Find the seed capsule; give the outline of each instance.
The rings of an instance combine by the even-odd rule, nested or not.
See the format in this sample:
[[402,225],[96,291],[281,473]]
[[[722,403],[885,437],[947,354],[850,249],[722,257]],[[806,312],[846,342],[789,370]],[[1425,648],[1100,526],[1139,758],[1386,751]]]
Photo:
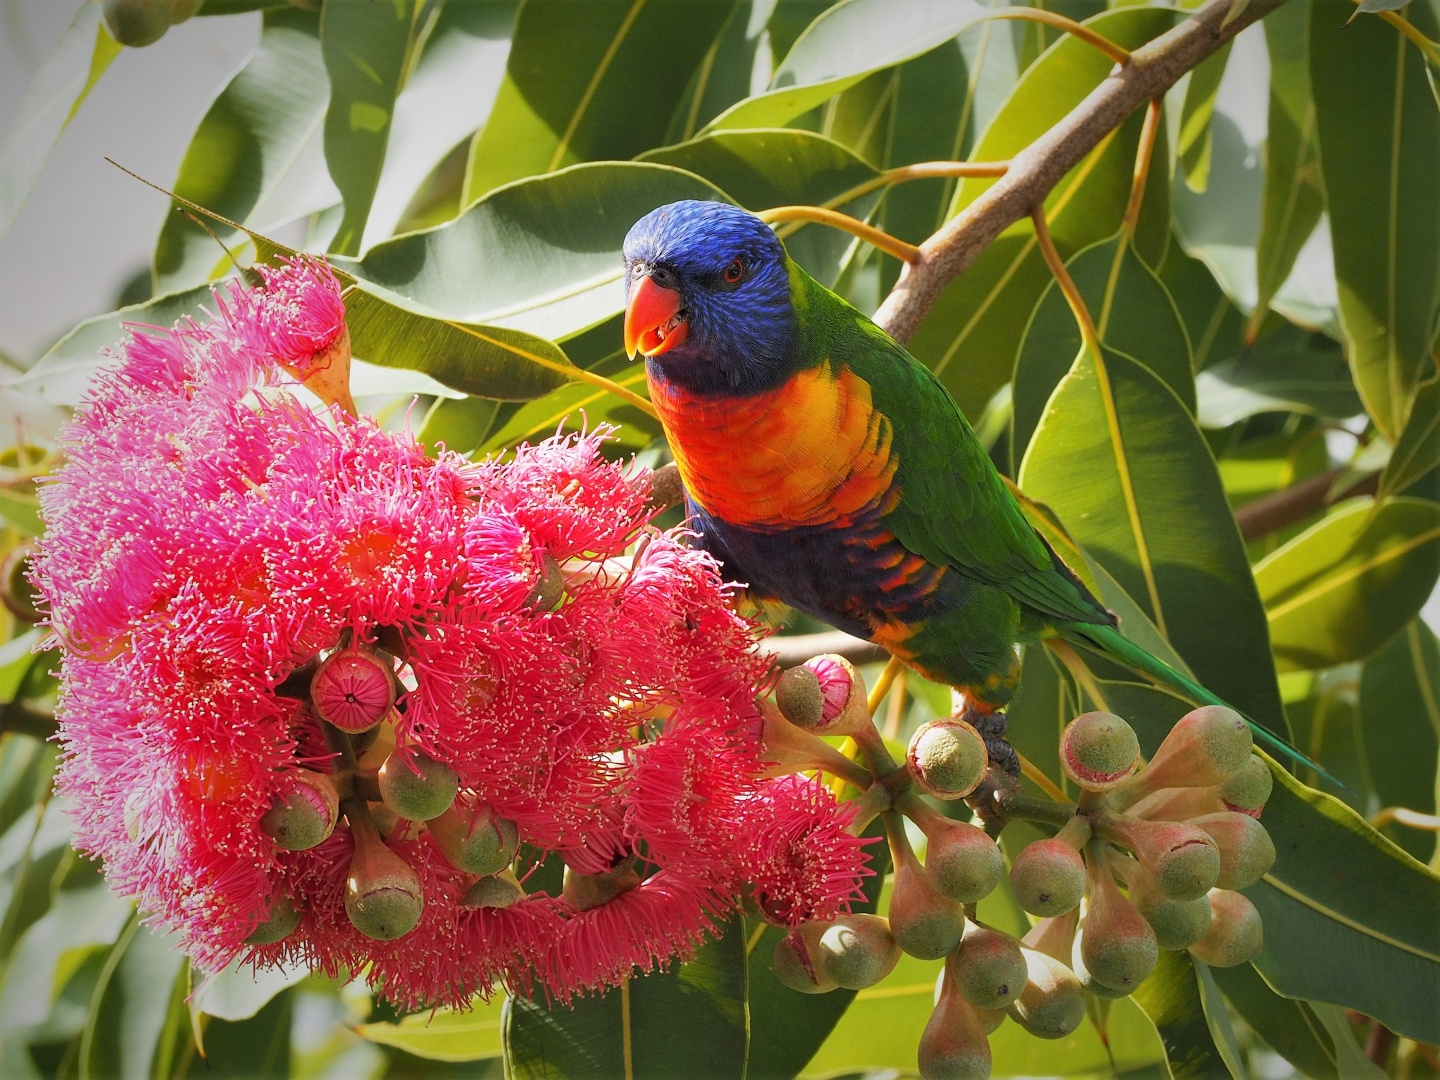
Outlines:
[[171,24],[173,0],[104,0],[102,11],[106,25],[115,41],[129,47],[145,47],[162,38]]
[[[1085,867],[1078,850],[1061,835],[1029,844],[1015,857],[1010,874],[1011,890],[1022,907],[1030,913],[1046,917],[1054,917],[1074,909],[1083,898],[1085,887]],[[1084,838],[1088,838],[1088,824],[1084,829]]]
[[964,998],[948,976],[943,977],[939,997],[918,1045],[917,1051],[919,1072],[923,1080],[985,1080],[991,1073],[991,1053],[983,1021],[978,1010]]
[[1254,960],[1263,949],[1263,926],[1260,915],[1251,902],[1241,893],[1217,888],[1209,894],[1212,916],[1210,927],[1202,938],[1189,948],[1191,955],[1212,967],[1230,967]]
[[458,788],[458,776],[449,766],[417,750],[408,750],[391,753],[380,766],[377,777],[381,795],[386,805],[399,816],[414,821],[427,821],[437,817],[452,805]]
[[1117,793],[1112,804],[1122,809],[1148,794],[1163,788],[1208,787],[1223,783],[1242,769],[1252,753],[1253,739],[1246,720],[1233,710],[1220,706],[1205,706],[1191,711],[1181,718],[1167,735],[1146,767]]
[[1003,932],[969,923],[960,944],[947,961],[947,971],[967,1001],[978,1008],[988,1010],[1003,1010],[1018,998],[1024,987],[1027,976],[1027,966],[1019,942]]
[[1258,818],[1273,790],[1273,777],[1269,767],[1261,757],[1252,754],[1238,771],[1219,785],[1218,794],[1227,809]]
[[1133,852],[1143,867],[1151,874],[1164,894],[1174,900],[1188,900],[1205,895],[1215,884],[1220,873],[1221,857],[1217,844],[1205,831],[1188,824],[1160,821],[1147,821],[1122,815],[1105,813],[1095,815],[1094,826],[1097,836],[1120,845]]
[[1067,776],[1080,787],[1089,791],[1107,791],[1121,784],[1134,768],[1139,756],[1139,742],[1133,730],[1121,717],[1105,712],[1089,712],[1075,718],[1062,732],[1060,750],[1061,765]]
[[842,988],[858,990],[877,984],[894,969],[900,958],[902,951],[890,930],[888,921],[883,917],[862,913],[851,913],[824,927],[815,952],[821,971]]
[[952,952],[961,940],[966,922],[963,907],[940,892],[916,858],[900,827],[888,830],[895,867],[894,882],[889,914],[891,932],[904,951],[920,959],[937,959]]
[[1274,864],[1278,853],[1267,831],[1259,821],[1245,813],[1228,811],[1193,819],[1189,824],[1205,831],[1218,844],[1220,859],[1219,874],[1215,884],[1218,888],[1232,890],[1245,888],[1260,880]]
[[479,878],[467,891],[462,901],[463,906],[473,908],[506,908],[512,906],[524,897],[524,891],[512,874],[507,871],[500,874]]
[[260,945],[276,943],[288,937],[300,924],[302,916],[289,897],[281,894],[272,901],[267,919],[257,924],[251,934],[244,939],[247,944]]
[[818,954],[820,938],[827,928],[825,924],[811,923],[794,929],[777,943],[773,963],[774,974],[782,984],[801,993],[818,994],[830,992],[840,986],[822,965]]
[[1087,847],[1086,859],[1087,867],[1088,907],[1072,952],[1072,969],[1085,985],[1089,978],[1120,995],[1131,993],[1153,970],[1158,960],[1158,946],[1154,932],[1136,909],[1119,891],[1106,864],[1103,844],[1093,840]]
[[367,812],[361,810],[349,818],[354,848],[346,884],[345,908],[352,925],[364,935],[377,940],[393,940],[408,934],[418,923],[423,912],[424,900],[421,884],[413,868],[381,840]]
[[348,733],[359,733],[372,728],[386,718],[395,700],[393,672],[390,665],[369,649],[349,648],[338,651],[325,660],[316,672],[310,687],[312,706],[321,719]]
[[792,723],[806,730],[813,730],[823,722],[826,702],[818,678],[811,669],[803,665],[786,669],[777,681],[775,691],[775,701],[782,714]]
[[1004,871],[1003,857],[994,841],[983,830],[969,823],[952,819],[936,812],[916,811],[916,822],[927,836],[925,872],[941,894],[960,904],[974,903],[991,893],[998,884]]
[[34,541],[29,541],[12,549],[0,567],[0,600],[13,616],[24,622],[33,624],[42,620],[44,616],[37,606],[40,595],[29,579],[30,555],[34,548]]
[[959,799],[971,793],[984,777],[988,766],[988,751],[983,740],[973,726],[961,720],[948,718],[928,722],[921,726],[911,739],[907,754],[907,764],[916,785],[926,793],[943,800]]
[[540,576],[530,594],[524,604],[536,612],[545,612],[554,610],[565,596],[565,578],[559,563],[546,552],[542,557],[542,570]]
[[1008,1008],[1009,1015],[1029,1033],[1040,1038],[1053,1039],[1063,1038],[1076,1030],[1086,1015],[1085,992],[1076,976],[1066,965],[1043,953],[1028,949],[1022,949],[1027,968],[1027,979],[1021,994]]
[[1167,897],[1155,882],[1153,876],[1134,860],[1117,856],[1112,861],[1112,867],[1117,868],[1128,889],[1130,901],[1150,925],[1155,934],[1159,948],[1172,951],[1188,948],[1202,937],[1210,925],[1211,909],[1207,895],[1180,902]]
[[867,703],[867,692],[863,678],[851,662],[836,654],[824,654],[807,661],[805,665],[815,676],[823,701],[821,720],[809,729],[819,736],[854,735],[873,727]]
[[456,869],[482,876],[493,875],[508,867],[514,859],[519,843],[518,828],[514,822],[500,817],[486,804],[480,804],[472,810],[453,805],[442,814],[428,822],[428,829],[436,845],[444,856]]
[[304,769],[287,770],[279,778],[270,808],[261,819],[260,826],[283,849],[299,851],[315,847],[330,836],[338,822],[339,800],[335,787],[327,776]]

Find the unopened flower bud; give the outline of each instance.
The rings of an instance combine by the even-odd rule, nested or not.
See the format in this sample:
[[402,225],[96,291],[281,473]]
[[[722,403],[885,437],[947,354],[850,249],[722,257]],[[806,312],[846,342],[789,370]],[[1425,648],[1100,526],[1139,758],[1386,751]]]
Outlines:
[[949,974],[968,1002],[980,1009],[1003,1010],[1018,998],[1024,987],[1027,976],[1027,966],[1019,942],[1008,934],[970,922],[965,931],[961,943],[946,961]]
[[966,921],[963,907],[942,893],[919,863],[900,827],[889,831],[895,866],[894,880],[889,912],[891,932],[904,951],[920,959],[936,959],[952,952],[962,939]]
[[1221,784],[1241,770],[1253,751],[1253,738],[1245,720],[1234,710],[1220,706],[1205,706],[1191,711],[1181,718],[1166,736],[1148,764],[1116,794],[1115,806],[1124,808],[1150,793],[1164,788],[1207,787]]
[[872,986],[890,974],[898,962],[902,951],[891,932],[888,921],[883,917],[862,913],[853,913],[841,917],[825,927],[813,954],[818,960],[820,970],[840,987],[857,990]]
[[1155,791],[1125,808],[1125,813],[1133,817],[1156,821],[1187,821],[1192,818],[1226,809],[1215,786],[1199,788],[1166,788]]
[[34,547],[34,541],[29,541],[11,549],[0,568],[0,601],[9,612],[21,621],[32,624],[41,621],[44,616],[35,603],[41,596],[29,579],[29,556]]
[[1078,716],[1065,727],[1060,740],[1061,765],[1067,776],[1080,787],[1089,791],[1107,791],[1123,782],[1133,769],[1139,757],[1139,743],[1134,731],[1122,718],[1107,712],[1090,712]]
[[1263,927],[1260,915],[1248,898],[1237,892],[1217,888],[1208,895],[1212,911],[1211,924],[1204,936],[1189,948],[1191,955],[1212,967],[1230,967],[1254,960],[1263,949]]
[[785,670],[780,676],[775,687],[775,701],[782,714],[792,723],[806,730],[813,730],[823,722],[826,702],[818,678],[812,670],[802,664]]
[[[823,736],[853,735],[873,727],[867,703],[867,693],[863,678],[852,663],[839,655],[823,654],[806,662],[804,666],[814,675],[822,701],[819,721],[812,725],[784,714],[799,726]],[[803,681],[803,676],[796,674],[792,680],[797,697],[806,692],[798,687]],[[797,715],[807,718],[813,711],[801,713],[796,700]],[[777,703],[780,689],[777,685]]]
[[1027,948],[1021,950],[1027,966],[1027,979],[1019,996],[1008,1008],[1009,1015],[1030,1034],[1040,1038],[1053,1039],[1063,1038],[1076,1030],[1086,1015],[1085,992],[1074,973],[1063,963],[1044,953]]
[[1105,813],[1095,815],[1093,823],[1097,836],[1131,850],[1166,896],[1174,900],[1188,900],[1205,895],[1215,884],[1220,873],[1221,857],[1217,844],[1206,832],[1190,824],[1160,821],[1146,821],[1128,816]]
[[349,817],[354,849],[346,883],[345,910],[352,924],[364,935],[376,940],[393,940],[408,934],[418,924],[424,909],[423,891],[415,870],[380,838],[367,812],[363,810]]
[[336,825],[339,813],[338,793],[328,776],[302,769],[284,771],[278,779],[270,807],[260,821],[261,829],[276,841],[279,846],[288,850],[301,851],[315,847],[330,836]]
[[917,1047],[918,1067],[922,1080],[985,1080],[991,1073],[991,1053],[983,1021],[978,1010],[965,999],[949,976],[948,964],[939,997]]
[[1121,894],[1106,863],[1103,844],[1094,841],[1086,848],[1088,907],[1072,952],[1072,968],[1084,985],[1088,978],[1121,995],[1133,992],[1153,970],[1158,960],[1158,944],[1153,930],[1132,904]]
[[368,730],[386,718],[395,700],[393,671],[388,662],[369,649],[355,647],[339,650],[324,661],[314,675],[310,689],[312,705],[318,717],[339,729],[352,734]]
[[461,903],[464,907],[475,908],[508,908],[523,898],[524,891],[512,874],[507,871],[499,874],[479,878],[467,891]]
[[286,938],[299,926],[302,916],[289,897],[282,894],[272,900],[267,918],[258,924],[245,939],[245,944],[258,945],[273,944]]
[[543,612],[555,610],[565,595],[565,579],[560,563],[546,552],[542,557],[542,566],[541,573],[530,595],[526,598],[525,605],[535,611]]
[[1004,871],[1004,861],[997,845],[983,830],[969,823],[952,819],[927,809],[916,812],[916,821],[927,837],[925,871],[935,886],[943,895],[960,904],[974,903],[991,893],[998,884]]
[[1011,891],[1024,910],[1045,917],[1054,917],[1074,909],[1083,897],[1085,889],[1085,867],[1077,846],[1088,840],[1090,831],[1087,818],[1076,816],[1057,836],[1031,843],[1014,858],[1010,874]]
[[1227,809],[1243,813],[1255,818],[1259,817],[1273,790],[1273,777],[1269,767],[1259,755],[1252,754],[1238,771],[1220,784],[1216,792]]
[[1188,824],[1203,830],[1215,841],[1219,849],[1220,867],[1215,886],[1226,890],[1242,889],[1260,880],[1274,864],[1277,854],[1273,841],[1262,823],[1245,813],[1228,811],[1192,819]]
[[776,947],[773,963],[774,974],[782,984],[801,993],[814,994],[828,993],[840,986],[820,962],[819,945],[821,937],[827,928],[825,924],[809,923],[796,928],[782,938]]
[[911,739],[907,753],[907,764],[917,787],[936,798],[947,800],[959,799],[971,793],[985,776],[988,765],[988,750],[982,738],[972,725],[959,719],[945,718],[928,722],[920,727]]
[[1071,961],[1074,939],[1078,928],[1079,913],[1078,908],[1058,917],[1042,919],[1029,930],[1021,940],[1023,946],[1049,956],[1062,964],[1068,965]]
[[508,867],[514,859],[519,843],[518,828],[513,821],[500,817],[486,804],[480,804],[472,810],[453,805],[442,814],[428,822],[428,830],[443,855],[456,869],[482,876],[493,875]]
[[391,753],[379,768],[377,777],[381,795],[386,805],[402,818],[414,821],[428,821],[445,812],[453,802],[458,789],[458,776],[450,766],[416,750]]
[[1130,901],[1150,925],[1155,934],[1159,948],[1172,951],[1188,948],[1203,936],[1210,924],[1211,910],[1207,895],[1183,901],[1171,900],[1156,884],[1152,875],[1133,859],[1117,856],[1112,859],[1112,867],[1117,868],[1127,886]]

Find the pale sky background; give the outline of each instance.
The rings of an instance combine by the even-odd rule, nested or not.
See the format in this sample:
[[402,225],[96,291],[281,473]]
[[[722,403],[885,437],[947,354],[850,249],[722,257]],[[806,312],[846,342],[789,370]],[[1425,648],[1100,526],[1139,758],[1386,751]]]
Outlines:
[[[165,186],[174,180],[183,151],[211,100],[241,66],[259,39],[260,18],[256,13],[192,19],[173,28],[156,45],[121,52],[58,143],[35,192],[8,233],[0,238],[0,352],[26,365],[79,320],[114,308],[119,290],[134,273],[146,266],[166,207],[166,199],[104,162],[106,155]],[[7,131],[32,75],[78,7],[73,0],[0,0],[0,132]],[[1254,81],[1268,79],[1268,63],[1259,26],[1240,36],[1216,107],[1231,116],[1253,146],[1264,137],[1264,114],[1235,103],[1262,100]],[[1439,589],[1425,609],[1426,621],[1440,630]]]

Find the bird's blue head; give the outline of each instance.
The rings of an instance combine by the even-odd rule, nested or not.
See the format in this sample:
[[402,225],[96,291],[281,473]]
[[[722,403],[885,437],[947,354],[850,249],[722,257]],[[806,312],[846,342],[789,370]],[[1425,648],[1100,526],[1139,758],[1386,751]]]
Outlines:
[[625,349],[630,356],[645,355],[649,367],[667,380],[700,392],[755,393],[780,384],[790,375],[787,358],[796,327],[785,250],[770,228],[752,213],[720,202],[682,201],[664,205],[639,220],[628,233],[623,246],[626,274]]

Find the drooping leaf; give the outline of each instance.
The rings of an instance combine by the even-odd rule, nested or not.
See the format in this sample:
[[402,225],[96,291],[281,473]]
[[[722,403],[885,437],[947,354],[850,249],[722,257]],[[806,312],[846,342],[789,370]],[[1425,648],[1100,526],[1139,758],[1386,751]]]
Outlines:
[[158,1048],[167,1023],[172,988],[182,971],[184,957],[172,940],[149,931],[134,917],[107,959],[99,981],[80,1044],[81,1074],[96,1077],[113,1077],[119,1080],[142,1080],[159,1074],[154,1067]]
[[[1210,974],[1239,1015],[1274,1050],[1312,1080],[1339,1080],[1352,1074],[1339,1072],[1342,1056],[1347,1049],[1343,1044],[1337,1049],[1335,1042],[1320,1014],[1335,1007],[1280,996],[1271,989],[1249,963],[1230,968],[1211,969]],[[1346,1040],[1358,1050],[1347,1031]]]
[[490,116],[472,144],[464,198],[466,203],[512,181],[587,161],[630,158],[662,142],[675,105],[735,6],[734,0],[699,4],[681,4],[636,0],[532,0],[521,8],[503,81]]
[[1155,1025],[1164,1046],[1168,1070],[1172,1080],[1203,1080],[1207,1078],[1228,1076],[1243,1080],[1245,1073],[1223,1003],[1207,969],[1184,952],[1162,951],[1156,969],[1134,992],[1133,999]]
[[[1403,807],[1425,814],[1436,814],[1437,753],[1440,749],[1440,642],[1422,619],[1413,619],[1391,643],[1364,664],[1360,684],[1360,706],[1369,779],[1382,807]],[[1386,835],[1418,859],[1433,863],[1436,847],[1436,835],[1393,824],[1385,829]]]
[[1357,500],[1331,514],[1263,560],[1255,569],[1255,578],[1265,604],[1276,661],[1282,671],[1311,670],[1366,657],[1381,647],[1416,615],[1440,576],[1440,503],[1398,496],[1375,507],[1371,500]]
[[1073,535],[1117,580],[1184,658],[1204,685],[1273,730],[1285,731],[1275,674],[1267,662],[1269,642],[1259,596],[1212,457],[1181,401],[1142,365],[1107,350],[1103,360],[1082,353],[1051,399],[1021,466],[1020,487],[1053,509]]
[[[1067,267],[1094,319],[1103,344],[1140,361],[1167,385],[1191,411],[1195,406],[1195,384],[1188,336],[1175,303],[1157,276],[1143,263],[1126,238],[1117,236],[1088,247],[1068,260]],[[1020,460],[1053,391],[1067,373],[1082,343],[1078,325],[1059,287],[1053,282],[1046,289],[1030,319],[1017,352],[1013,393],[1012,460]]]
[[[264,230],[277,222],[251,218],[286,183],[294,184],[302,149],[321,129],[330,92],[321,54],[318,15],[290,7],[265,13],[259,45],[244,68],[229,82],[212,103],[186,150],[174,188],[176,194],[236,221]],[[181,204],[173,202],[161,228],[154,256],[154,290],[161,295],[182,290],[229,271],[229,258],[210,235],[179,212]],[[329,205],[335,198],[322,190],[319,199],[299,208],[303,213]],[[234,246],[236,234],[223,228],[217,232],[227,245]]]
[[233,1021],[207,1015],[203,1020],[203,1056],[194,1054],[184,1075],[187,1080],[205,1080],[216,1075],[243,1080],[267,1080],[290,1073],[290,1049],[295,993],[288,988],[278,993],[253,1015]]
[[1186,252],[1179,240],[1172,238],[1158,272],[1185,322],[1192,349],[1194,370],[1198,373],[1217,363],[1238,356],[1242,341],[1244,315],[1217,282],[1213,273],[1205,263]]
[[[1343,327],[1357,386],[1377,427],[1392,443],[1397,440],[1410,413],[1415,387],[1427,371],[1440,298],[1440,174],[1440,117],[1426,81],[1424,60],[1396,29],[1378,19],[1358,19],[1342,30],[1352,8],[1339,0],[1315,0],[1310,29],[1310,68]],[[1418,28],[1435,37],[1435,19],[1426,5],[1415,5],[1410,14]]]
[[403,1018],[397,1023],[374,1022],[357,1026],[355,1031],[369,1041],[401,1050],[423,1059],[450,1062],[476,1061],[500,1057],[503,1050],[501,1032],[504,995],[498,993],[490,1002],[475,1002],[472,1009],[464,1011],[442,1009],[432,1013],[419,1013]]
[[1295,265],[1297,256],[1318,222],[1323,209],[1314,100],[1311,95],[1307,45],[1310,4],[1284,4],[1263,20],[1270,65],[1268,120],[1260,224],[1256,250],[1257,313],[1261,318]]
[[1382,474],[1379,493],[1381,497],[1401,492],[1440,466],[1440,376],[1423,383],[1418,389],[1411,414],[1395,446]]
[[503,1028],[508,1074],[520,1080],[579,1080],[592,1077],[601,1080],[620,1076],[664,1080],[677,1076],[732,1077],[744,1071],[747,1047],[745,935],[741,918],[730,919],[721,938],[708,940],[690,962],[648,976],[632,978],[604,995],[585,995],[568,1006],[512,998],[507,1000]]
[[100,5],[86,1],[79,8],[30,84],[0,148],[0,237],[9,229],[39,179],[59,137],[121,48],[102,23]]
[[1212,145],[1211,123],[1216,99],[1232,45],[1228,42],[1191,70],[1183,104],[1178,138],[1179,170],[1185,183],[1192,191],[1204,192],[1208,184]]
[[1269,985],[1282,995],[1331,1003],[1376,1018],[1396,1032],[1426,1042],[1440,1038],[1440,925],[1432,913],[1440,908],[1440,877],[1388,842],[1352,810],[1334,798],[1301,785],[1283,770],[1271,765],[1276,786],[1261,818],[1277,848],[1277,861],[1262,881],[1244,890],[1259,911],[1264,925],[1264,948],[1254,964]]
[[330,80],[330,99],[325,113],[324,148],[330,174],[344,201],[344,214],[330,246],[337,254],[358,254],[383,167],[396,100],[437,17],[441,0],[393,0],[389,3],[332,3],[321,8],[320,33],[324,64]]
[[1172,186],[1175,228],[1187,252],[1205,263],[1228,297],[1246,312],[1254,310],[1256,298],[1255,248],[1260,226],[1262,182],[1258,157],[1252,153],[1245,134],[1230,115],[1219,111],[1210,120],[1211,158],[1207,183],[1204,192],[1192,191],[1179,176]]

